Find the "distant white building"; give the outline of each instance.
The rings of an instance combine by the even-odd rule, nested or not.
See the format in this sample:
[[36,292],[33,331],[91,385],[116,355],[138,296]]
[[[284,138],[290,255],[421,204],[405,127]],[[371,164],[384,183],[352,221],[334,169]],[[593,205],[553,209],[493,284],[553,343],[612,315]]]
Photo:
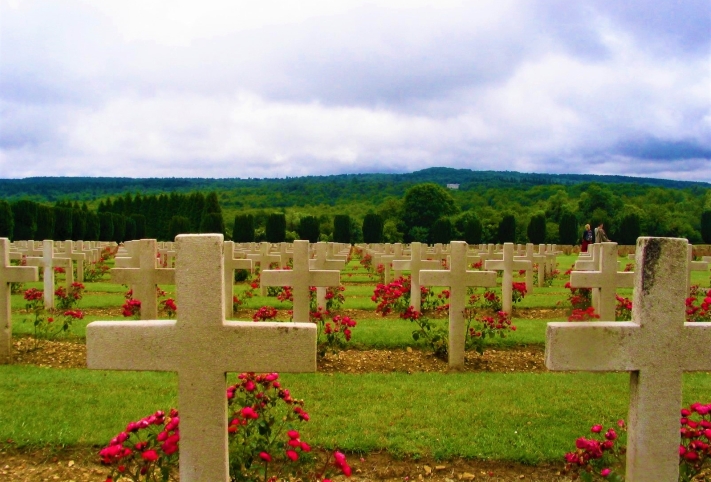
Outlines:
[[449,189],[458,190],[460,185],[461,184],[448,184],[445,186]]

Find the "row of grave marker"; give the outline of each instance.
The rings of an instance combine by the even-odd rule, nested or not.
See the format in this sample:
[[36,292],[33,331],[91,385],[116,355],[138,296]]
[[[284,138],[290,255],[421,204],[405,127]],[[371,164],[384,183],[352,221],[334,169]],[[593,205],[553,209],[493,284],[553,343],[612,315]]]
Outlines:
[[[227,371],[286,372],[315,371],[316,326],[309,323],[249,323],[226,321],[224,314],[224,243],[221,235],[186,235],[177,237],[175,283],[181,307],[177,320],[93,322],[87,328],[87,361],[90,368],[109,369],[177,371],[179,379],[179,405],[181,412],[181,480],[227,480],[226,402],[224,397],[225,375]],[[550,370],[630,371],[631,377],[627,471],[627,481],[668,481],[678,479],[678,411],[681,406],[681,376],[684,371],[711,370],[711,323],[684,323],[684,302],[689,274],[688,243],[682,239],[639,238],[635,262],[639,268],[635,276],[632,322],[549,323],[546,344],[546,364]],[[459,290],[470,283],[483,282],[469,278],[466,243],[451,243],[450,270],[423,270],[425,281]],[[0,238],[0,251],[3,257],[1,284],[5,290],[6,308],[9,313],[8,282],[36,280],[37,268],[8,266],[8,240]],[[277,286],[293,283],[298,272],[308,272],[308,243],[294,243],[294,268],[292,273],[272,271]],[[602,244],[600,259],[600,274],[608,248]],[[308,275],[304,287],[319,283]],[[504,246],[503,263],[513,247]],[[492,274],[475,272],[485,282]],[[459,311],[453,303],[449,314]]]

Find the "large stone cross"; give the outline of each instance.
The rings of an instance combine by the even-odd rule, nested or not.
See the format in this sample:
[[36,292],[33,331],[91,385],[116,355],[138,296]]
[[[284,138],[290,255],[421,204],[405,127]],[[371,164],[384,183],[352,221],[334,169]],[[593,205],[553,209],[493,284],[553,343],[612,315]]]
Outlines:
[[633,299],[632,322],[605,322],[548,323],[546,346],[546,365],[550,370],[581,371],[628,371],[631,375],[626,476],[628,482],[666,482],[679,480],[679,413],[682,401],[682,376],[685,371],[711,371],[711,323],[685,323],[685,309],[687,265],[685,239],[641,237],[637,240],[635,285]]
[[420,285],[425,286],[443,286],[450,287],[449,308],[449,369],[461,369],[464,365],[465,337],[464,311],[467,298],[467,288],[476,286],[489,287],[496,286],[496,271],[468,271],[467,243],[460,241],[453,241],[450,245],[451,250],[450,259],[450,265],[448,270],[424,270],[420,272]]
[[309,266],[309,242],[305,240],[294,240],[293,270],[266,270],[261,272],[261,281],[263,286],[291,286],[293,295],[293,320],[300,322],[309,322],[309,315],[310,295],[309,290],[310,286],[323,287],[340,285],[340,272],[330,270],[311,270]]
[[410,305],[417,311],[421,311],[421,295],[420,272],[423,270],[433,270],[441,268],[441,262],[438,260],[423,260],[422,244],[418,242],[412,242],[410,248],[410,260],[393,260],[393,269],[398,272],[405,270],[409,270],[411,275],[411,288]]
[[[309,260],[309,270],[336,270],[340,272],[345,267],[346,261],[337,259],[328,259],[328,245],[324,242],[319,242],[315,244],[314,253],[314,258]],[[316,286],[317,300],[317,307],[321,307],[325,309],[326,305],[326,287],[320,286]]]
[[224,269],[223,271],[224,279],[223,283],[224,287],[224,309],[225,317],[229,318],[233,316],[233,310],[234,306],[233,301],[234,271],[238,269],[243,269],[248,270],[253,274],[253,264],[251,259],[238,259],[234,257],[234,241],[224,241]]
[[597,300],[593,299],[593,304],[602,320],[615,320],[616,293],[617,287],[634,287],[634,272],[618,272],[617,243],[611,242],[600,243],[599,254],[599,269],[592,271],[572,271],[570,277],[570,285],[574,288],[590,288],[599,289],[599,296]]
[[485,269],[503,271],[502,282],[502,310],[510,314],[512,313],[513,270],[527,269],[528,270],[532,269],[532,262],[525,260],[515,260],[513,255],[514,247],[513,243],[504,243],[503,248],[503,256],[501,260],[495,260],[487,259],[485,262]]
[[87,365],[92,369],[173,371],[178,373],[178,407],[180,414],[180,480],[187,482],[215,482],[228,480],[226,372],[313,372],[316,368],[316,326],[312,324],[284,323],[260,323],[225,321],[223,314],[223,235],[177,235],[176,290],[180,308],[176,320],[92,322],[87,327]]
[[38,270],[36,267],[18,266],[11,266],[9,259],[9,251],[10,243],[8,238],[0,238],[0,364],[8,364],[12,362],[12,329],[11,306],[11,296],[10,283],[37,281],[38,277]]
[[538,264],[538,287],[543,287],[545,282],[546,272],[546,264],[547,258],[545,254],[546,252],[546,244],[539,244],[538,253],[533,255],[533,262]]
[[143,239],[131,242],[131,249],[135,251],[135,257],[138,261],[138,267],[114,268],[110,270],[111,282],[129,285],[133,291],[133,297],[141,302],[141,320],[148,320],[157,318],[157,300],[156,285],[163,284],[175,284],[175,269],[169,268],[157,268],[157,248],[155,239]]

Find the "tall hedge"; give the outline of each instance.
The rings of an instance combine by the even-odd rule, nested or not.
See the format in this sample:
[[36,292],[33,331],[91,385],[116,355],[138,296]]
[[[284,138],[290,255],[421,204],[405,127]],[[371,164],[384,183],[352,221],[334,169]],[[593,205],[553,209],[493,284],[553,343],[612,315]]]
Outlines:
[[136,235],[136,224],[134,218],[130,217],[124,217],[125,221],[125,227],[124,240],[129,241],[139,239]]
[[168,224],[168,234],[169,240],[173,241],[177,235],[182,234],[186,234],[191,232],[191,222],[189,218],[185,216],[172,216]]
[[581,243],[582,237],[582,232],[579,232],[577,219],[575,215],[568,211],[564,211],[560,218],[559,229],[559,242],[563,245],[576,245]]
[[362,227],[363,237],[364,243],[381,243],[383,240],[383,230],[384,224],[380,215],[373,213],[369,213],[364,216]]
[[14,222],[14,239],[19,240],[31,240],[35,238],[37,227],[37,203],[27,200],[22,200],[14,202],[11,206]]
[[701,234],[703,241],[707,244],[711,244],[711,210],[706,210],[702,212],[701,221]]
[[500,243],[515,242],[516,234],[516,223],[515,218],[513,214],[506,214],[499,223],[497,233],[497,241]]
[[72,239],[77,240],[84,240],[86,233],[86,225],[87,213],[79,209],[72,209]]
[[284,242],[286,237],[286,218],[284,213],[271,213],[267,219],[265,231],[266,241],[272,243],[277,243]]
[[99,217],[96,213],[92,212],[86,212],[86,224],[85,235],[84,240],[91,241],[100,241],[100,224]]
[[200,233],[224,233],[224,221],[222,217],[222,213],[217,194],[213,191],[206,196],[200,223]]
[[540,244],[545,243],[546,237],[546,219],[545,214],[541,213],[537,213],[531,217],[527,230],[527,234],[529,242],[536,244]]
[[54,239],[55,218],[54,209],[53,207],[45,205],[37,205],[37,229],[35,235],[37,239]]
[[142,239],[146,238],[146,219],[144,215],[140,214],[134,214],[136,213],[130,215],[130,217],[133,221],[135,225],[134,239]]
[[640,216],[636,213],[629,213],[622,217],[622,218],[616,232],[616,241],[621,245],[635,245],[638,237],[641,235],[641,223]]
[[351,223],[350,216],[344,214],[334,215],[334,220],[333,241],[340,243],[351,243]]
[[234,220],[234,224],[232,236],[232,240],[237,243],[246,243],[253,242],[255,238],[254,216],[251,214],[236,214]]
[[310,241],[308,242],[314,243],[319,241],[320,233],[320,228],[318,219],[314,216],[305,216],[300,219],[300,222],[297,231],[300,239],[306,239]]
[[454,239],[454,226],[449,218],[440,218],[434,222],[430,230],[430,243],[437,243],[448,244]]
[[13,238],[14,228],[14,220],[11,207],[9,203],[3,200],[0,200],[0,237],[5,237],[11,239],[15,239]]
[[221,213],[207,213],[203,215],[201,222],[200,232],[205,233],[217,233],[224,234],[224,221]]
[[99,224],[99,235],[100,241],[112,241],[114,238],[114,230],[113,217],[112,213],[108,212],[101,212],[98,214]]
[[112,213],[113,227],[113,238],[112,240],[118,243],[125,241],[126,218],[122,215]]
[[73,227],[72,222],[72,213],[71,209],[60,207],[54,207],[54,220],[55,220],[53,237],[50,239],[59,240],[67,240],[72,239],[72,231]]
[[482,234],[483,230],[481,221],[479,219],[476,215],[471,215],[464,221],[463,230],[463,235],[464,241],[471,245],[480,244],[482,241]]

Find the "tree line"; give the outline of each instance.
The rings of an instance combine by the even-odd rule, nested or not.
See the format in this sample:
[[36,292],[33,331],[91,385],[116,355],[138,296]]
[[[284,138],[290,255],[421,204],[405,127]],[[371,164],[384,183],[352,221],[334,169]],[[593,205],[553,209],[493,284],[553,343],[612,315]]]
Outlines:
[[535,186],[523,192],[504,190],[485,190],[467,194],[447,189],[435,183],[421,183],[409,187],[401,197],[390,196],[363,211],[362,203],[347,204],[339,202],[286,209],[278,206],[263,208],[245,207],[223,212],[222,205],[229,202],[230,194],[225,192],[175,192],[145,195],[126,193],[89,202],[57,201],[52,205],[25,199],[9,202],[0,200],[0,236],[16,239],[99,240],[120,242],[132,239],[149,238],[172,240],[177,234],[219,232],[238,242],[264,241],[277,242],[301,239],[346,242],[406,242],[447,243],[453,240],[464,240],[472,244],[496,242],[579,244],[583,226],[604,224],[609,237],[621,244],[633,244],[639,235],[687,237],[692,243],[711,242],[711,191],[689,191],[652,187],[617,189],[613,186],[592,183],[584,186],[576,198],[563,186]]

